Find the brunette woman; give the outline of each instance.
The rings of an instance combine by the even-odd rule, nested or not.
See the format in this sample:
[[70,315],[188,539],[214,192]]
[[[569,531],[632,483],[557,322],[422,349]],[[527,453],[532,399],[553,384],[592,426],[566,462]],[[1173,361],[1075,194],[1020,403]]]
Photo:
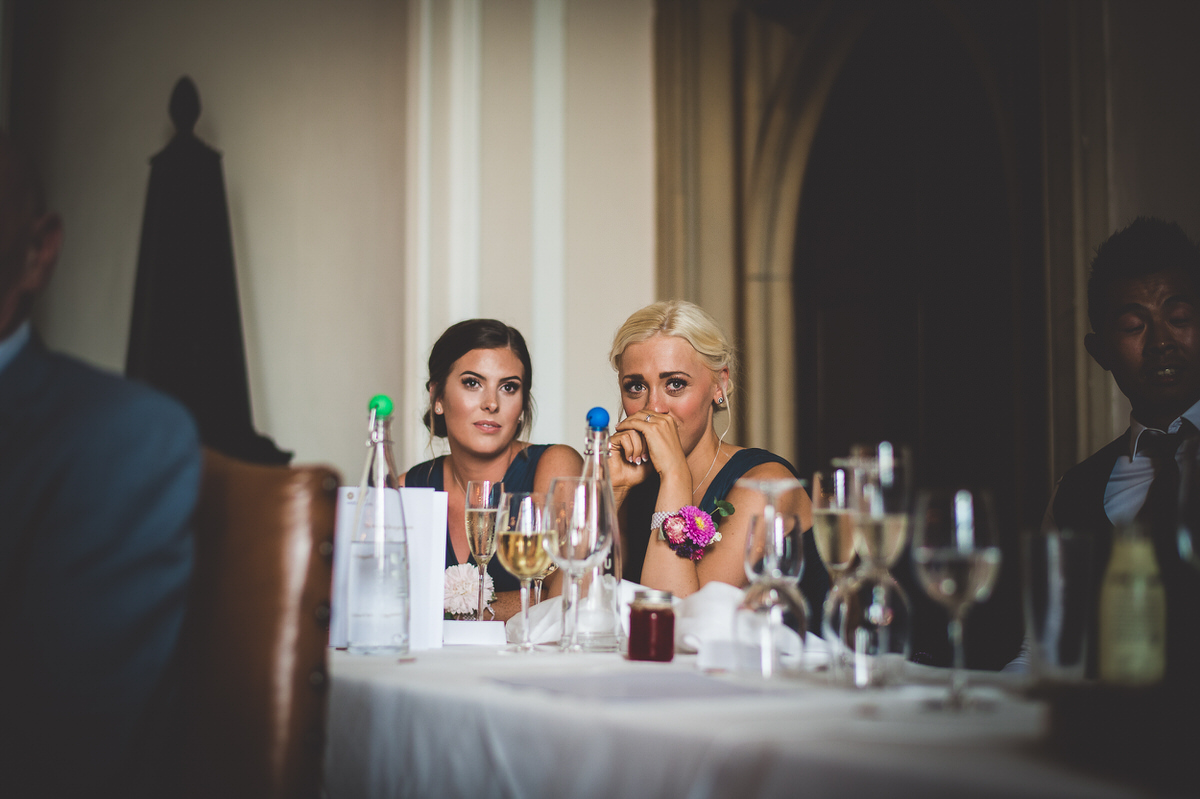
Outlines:
[[[411,467],[400,480],[404,485],[430,487],[448,492],[446,566],[475,562],[470,553],[465,528],[465,487],[470,480],[503,481],[506,491],[545,491],[554,477],[580,474],[583,460],[573,448],[563,445],[532,445],[519,437],[533,425],[532,366],[524,339],[518,330],[494,319],[474,319],[458,323],[447,329],[433,346],[428,362],[430,406],[424,418],[432,436],[448,439],[450,454]],[[497,619],[506,620],[520,610],[519,583],[493,556],[488,565],[498,600],[491,605]],[[558,572],[547,578],[545,595],[558,593]]]

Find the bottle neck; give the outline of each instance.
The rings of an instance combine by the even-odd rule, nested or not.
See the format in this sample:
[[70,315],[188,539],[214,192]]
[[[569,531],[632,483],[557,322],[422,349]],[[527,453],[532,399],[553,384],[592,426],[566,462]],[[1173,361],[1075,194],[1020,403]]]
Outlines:
[[608,480],[607,460],[609,435],[607,429],[589,428],[586,435],[584,457],[583,477],[599,477]]
[[389,488],[397,488],[399,484],[399,476],[393,452],[393,444],[390,433],[392,416],[381,418],[375,418],[370,427],[367,445],[370,450],[368,470],[369,474],[369,485],[374,486],[382,485]]

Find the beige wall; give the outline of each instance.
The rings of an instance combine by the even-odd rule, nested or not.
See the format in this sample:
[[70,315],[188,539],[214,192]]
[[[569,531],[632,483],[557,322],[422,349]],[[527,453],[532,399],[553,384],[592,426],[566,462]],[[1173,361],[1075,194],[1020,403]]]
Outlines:
[[409,127],[410,166],[406,389],[401,414],[406,435],[402,460],[411,463],[441,451],[420,428],[419,417],[427,405],[425,361],[432,343],[449,323],[476,316],[496,317],[519,328],[528,340],[534,364],[534,395],[539,409],[532,439],[581,445],[585,412],[599,403],[616,413],[616,382],[605,360],[612,333],[630,312],[653,300],[654,270],[653,102],[650,0],[507,0],[503,2],[413,0],[410,4]]
[[[599,401],[615,406],[615,386],[603,358],[607,339],[625,314],[653,298],[651,0],[536,2],[350,0],[336,4],[295,0],[154,2],[150,0],[55,0],[39,4],[39,41],[29,49],[38,72],[16,91],[14,126],[33,135],[47,178],[50,198],[66,219],[67,242],[55,281],[38,312],[37,323],[51,345],[117,371],[123,365],[149,159],[171,135],[165,106],[176,78],[188,73],[199,87],[203,109],[196,133],[223,153],[256,426],[303,462],[326,461],[356,481],[361,464],[365,401],[373,392],[388,391],[403,402],[396,428],[399,459],[406,464],[429,453],[417,417],[429,344],[449,322],[475,314],[495,315],[521,327],[532,341],[542,418],[536,438],[578,442],[584,410]],[[539,69],[564,91],[538,107],[561,113],[561,159],[534,168],[535,53],[534,20],[551,21],[549,42],[560,41],[560,57]],[[557,243],[559,283],[538,282],[532,264],[536,238]],[[555,167],[561,179],[559,212],[535,214],[533,184],[553,184]],[[464,305],[453,261],[478,271],[474,306]],[[550,309],[561,315],[562,339],[531,335],[537,317]],[[538,351],[563,352],[561,364],[542,364]],[[475,59],[477,88],[461,68]],[[423,252],[424,273],[416,274],[414,258]],[[540,286],[558,286],[548,299]]]

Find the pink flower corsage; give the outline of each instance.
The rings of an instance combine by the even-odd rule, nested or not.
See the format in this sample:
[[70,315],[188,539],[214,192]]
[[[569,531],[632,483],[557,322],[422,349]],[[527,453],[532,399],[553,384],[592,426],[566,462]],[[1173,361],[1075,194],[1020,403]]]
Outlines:
[[713,543],[721,540],[721,535],[713,519],[709,514],[694,506],[685,506],[677,512],[666,517],[661,526],[669,547],[680,557],[698,561],[702,559],[708,546]]

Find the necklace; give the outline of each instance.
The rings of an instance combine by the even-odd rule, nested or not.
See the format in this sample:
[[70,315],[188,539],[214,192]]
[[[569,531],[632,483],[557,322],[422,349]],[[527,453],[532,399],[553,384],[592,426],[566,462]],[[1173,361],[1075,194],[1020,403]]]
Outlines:
[[715,464],[721,453],[722,444],[719,443],[717,450],[711,463],[704,476],[699,482],[697,488],[694,488],[691,495],[693,499],[696,491],[703,486],[705,481],[711,472]]
[[457,471],[451,462],[450,466],[450,470],[457,484],[465,496],[466,493],[466,489],[458,475]]

